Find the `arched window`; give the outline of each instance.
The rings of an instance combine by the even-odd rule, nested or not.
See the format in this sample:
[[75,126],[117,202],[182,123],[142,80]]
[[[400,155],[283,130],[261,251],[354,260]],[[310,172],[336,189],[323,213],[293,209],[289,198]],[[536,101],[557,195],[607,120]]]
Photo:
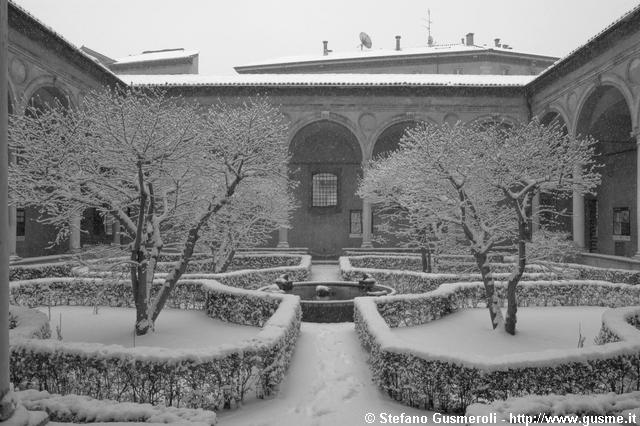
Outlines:
[[337,175],[329,173],[315,173],[312,178],[312,207],[326,207],[337,206],[338,202],[338,179]]

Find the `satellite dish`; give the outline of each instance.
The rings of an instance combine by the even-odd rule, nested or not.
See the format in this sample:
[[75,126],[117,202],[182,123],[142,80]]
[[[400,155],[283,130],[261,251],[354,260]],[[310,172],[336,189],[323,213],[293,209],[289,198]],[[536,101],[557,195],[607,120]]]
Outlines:
[[372,42],[370,36],[363,32],[362,31],[359,35],[359,36],[361,43],[362,44],[360,46],[362,51],[363,47],[363,46],[369,49],[372,47]]

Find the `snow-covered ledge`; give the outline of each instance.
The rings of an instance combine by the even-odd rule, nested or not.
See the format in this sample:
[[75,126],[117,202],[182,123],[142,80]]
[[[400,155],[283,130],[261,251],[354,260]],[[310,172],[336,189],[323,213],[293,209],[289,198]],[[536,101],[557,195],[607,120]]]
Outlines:
[[[461,412],[468,405],[479,400],[492,400],[537,393],[600,393],[612,390],[612,383],[616,384],[618,392],[626,391],[628,385],[636,383],[635,373],[640,367],[640,333],[632,327],[619,321],[612,328],[620,333],[618,342],[577,349],[547,350],[534,353],[506,355],[490,358],[471,353],[447,356],[427,350],[424,346],[399,339],[391,331],[391,327],[416,325],[440,318],[459,309],[483,305],[484,291],[482,283],[467,283],[445,284],[427,294],[390,296],[375,298],[356,298],[355,303],[355,326],[362,344],[370,351],[370,363],[374,378],[378,385],[392,397],[408,405],[437,410]],[[618,307],[636,303],[640,298],[640,287],[599,281],[567,281],[545,282],[522,282],[518,288],[518,300],[523,306],[585,305]],[[627,318],[638,313],[637,308],[624,312]],[[496,283],[499,294],[505,290],[505,283]]]

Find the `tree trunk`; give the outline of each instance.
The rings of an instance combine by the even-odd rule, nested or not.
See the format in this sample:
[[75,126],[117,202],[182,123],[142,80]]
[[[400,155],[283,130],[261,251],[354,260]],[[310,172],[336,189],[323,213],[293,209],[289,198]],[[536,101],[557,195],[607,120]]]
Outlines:
[[422,271],[423,272],[430,273],[432,272],[431,259],[431,254],[427,247],[426,248],[423,244],[420,248],[421,255]]
[[526,222],[521,218],[519,218],[518,223],[519,234],[518,249],[518,258],[516,266],[508,281],[507,288],[507,312],[505,324],[505,331],[514,336],[516,332],[517,312],[517,305],[516,288],[524,272],[526,265],[526,243],[527,229]]
[[136,253],[132,253],[132,260],[135,260],[137,264],[131,267],[131,274],[132,288],[136,313],[135,331],[136,335],[145,335],[151,328],[151,324],[149,317],[147,291],[147,266],[142,251],[137,251]]
[[226,257],[224,261],[220,267],[219,270],[220,273],[226,272],[228,268],[231,264],[234,258],[235,254],[235,250],[231,249],[226,255]]
[[486,253],[474,253],[474,257],[480,270],[485,289],[486,299],[486,303],[488,308],[493,329],[495,329],[502,325],[504,321],[498,297],[497,297],[493,279],[488,262],[488,257]]

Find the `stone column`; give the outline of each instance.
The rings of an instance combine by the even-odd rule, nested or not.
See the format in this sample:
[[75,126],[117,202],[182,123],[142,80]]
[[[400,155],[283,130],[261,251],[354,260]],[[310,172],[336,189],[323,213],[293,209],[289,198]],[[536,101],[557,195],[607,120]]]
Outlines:
[[112,243],[119,246],[121,244],[120,237],[120,231],[121,227],[119,222],[118,221],[114,219],[114,221],[112,225],[112,229],[113,237]]
[[70,221],[69,225],[70,229],[69,248],[71,252],[78,252],[81,248],[81,216],[74,216]]
[[372,223],[371,222],[372,218],[371,209],[371,204],[368,200],[363,200],[362,213],[362,248],[372,248],[373,246],[371,241],[372,235],[371,231],[372,227]]
[[289,248],[288,237],[288,228],[284,227],[280,227],[278,233],[278,242],[277,247],[280,248]]
[[[576,191],[573,192],[572,222],[573,240],[580,249],[585,250],[585,222],[584,195]],[[581,165],[575,165],[575,174],[581,173],[580,172]]]
[[636,194],[636,242],[637,246],[636,253],[634,256],[634,258],[640,259],[640,130],[636,134]]
[[540,213],[539,215],[540,207],[540,194],[538,191],[532,200],[532,238],[540,229]]
[[[7,130],[8,126],[7,81],[8,15],[7,0],[0,0],[0,64],[4,65],[0,69],[0,207],[0,257],[0,402],[10,393],[9,357],[9,255],[8,234],[9,230],[8,205],[8,139]],[[0,404],[0,421],[4,421],[13,415],[14,408],[9,404]]]

